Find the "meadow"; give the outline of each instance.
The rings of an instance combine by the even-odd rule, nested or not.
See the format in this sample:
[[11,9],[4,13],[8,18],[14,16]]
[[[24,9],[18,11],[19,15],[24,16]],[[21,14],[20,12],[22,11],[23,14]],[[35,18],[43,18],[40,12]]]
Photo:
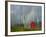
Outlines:
[[29,29],[27,28],[29,27],[25,28],[24,29],[24,24],[16,24],[13,26],[11,26],[11,32],[15,32],[26,31],[37,31],[41,30],[41,24],[39,22],[39,26],[36,22],[36,25],[33,29],[33,27]]

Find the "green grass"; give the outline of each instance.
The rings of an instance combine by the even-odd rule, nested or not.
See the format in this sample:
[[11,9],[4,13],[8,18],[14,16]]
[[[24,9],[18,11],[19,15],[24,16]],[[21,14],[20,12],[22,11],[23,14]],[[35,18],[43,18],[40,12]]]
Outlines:
[[[24,25],[22,24],[17,26],[17,25],[14,25],[13,27],[11,27],[11,32],[20,32],[20,31],[37,31],[37,30],[41,30],[41,27],[38,27],[38,28],[40,28],[40,29],[28,29],[28,28],[24,28]],[[37,27],[36,27],[37,28]]]

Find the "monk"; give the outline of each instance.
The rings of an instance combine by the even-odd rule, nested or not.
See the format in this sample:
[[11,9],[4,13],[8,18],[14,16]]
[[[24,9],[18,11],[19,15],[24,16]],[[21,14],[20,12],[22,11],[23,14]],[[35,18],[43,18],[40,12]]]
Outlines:
[[36,28],[36,24],[33,20],[31,23],[30,21],[30,25],[29,23],[31,29],[35,29]]

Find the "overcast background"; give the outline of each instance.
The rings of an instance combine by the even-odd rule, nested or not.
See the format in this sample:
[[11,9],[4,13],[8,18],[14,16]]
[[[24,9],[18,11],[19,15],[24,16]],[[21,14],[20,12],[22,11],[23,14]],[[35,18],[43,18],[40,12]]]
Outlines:
[[[18,24],[20,23],[20,20],[22,24],[23,17],[22,18],[21,20],[21,16],[24,16],[29,15],[27,14],[32,13],[33,10],[35,15],[36,13],[36,15],[40,21],[41,19],[41,14],[42,14],[41,10],[42,10],[41,6],[34,6],[22,5],[10,5],[11,7],[10,6],[11,13],[10,11],[11,15],[11,24],[14,25],[15,23]],[[30,16],[31,16],[31,15],[30,14]],[[33,16],[34,16],[34,15],[33,14]],[[35,16],[35,18],[36,18],[36,17]]]

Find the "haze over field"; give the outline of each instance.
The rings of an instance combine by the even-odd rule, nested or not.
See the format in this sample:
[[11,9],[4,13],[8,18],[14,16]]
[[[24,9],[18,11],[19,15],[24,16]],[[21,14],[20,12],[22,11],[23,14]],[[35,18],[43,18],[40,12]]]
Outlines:
[[[11,10],[10,8],[11,12],[10,11],[11,15],[11,23],[12,25],[16,24],[25,23],[26,21],[26,24],[29,20],[33,20],[34,19],[34,20],[38,18],[38,20],[41,20],[42,13],[41,10],[42,10],[41,6],[34,6],[22,5],[11,5]],[[33,17],[34,15],[34,18]]]

